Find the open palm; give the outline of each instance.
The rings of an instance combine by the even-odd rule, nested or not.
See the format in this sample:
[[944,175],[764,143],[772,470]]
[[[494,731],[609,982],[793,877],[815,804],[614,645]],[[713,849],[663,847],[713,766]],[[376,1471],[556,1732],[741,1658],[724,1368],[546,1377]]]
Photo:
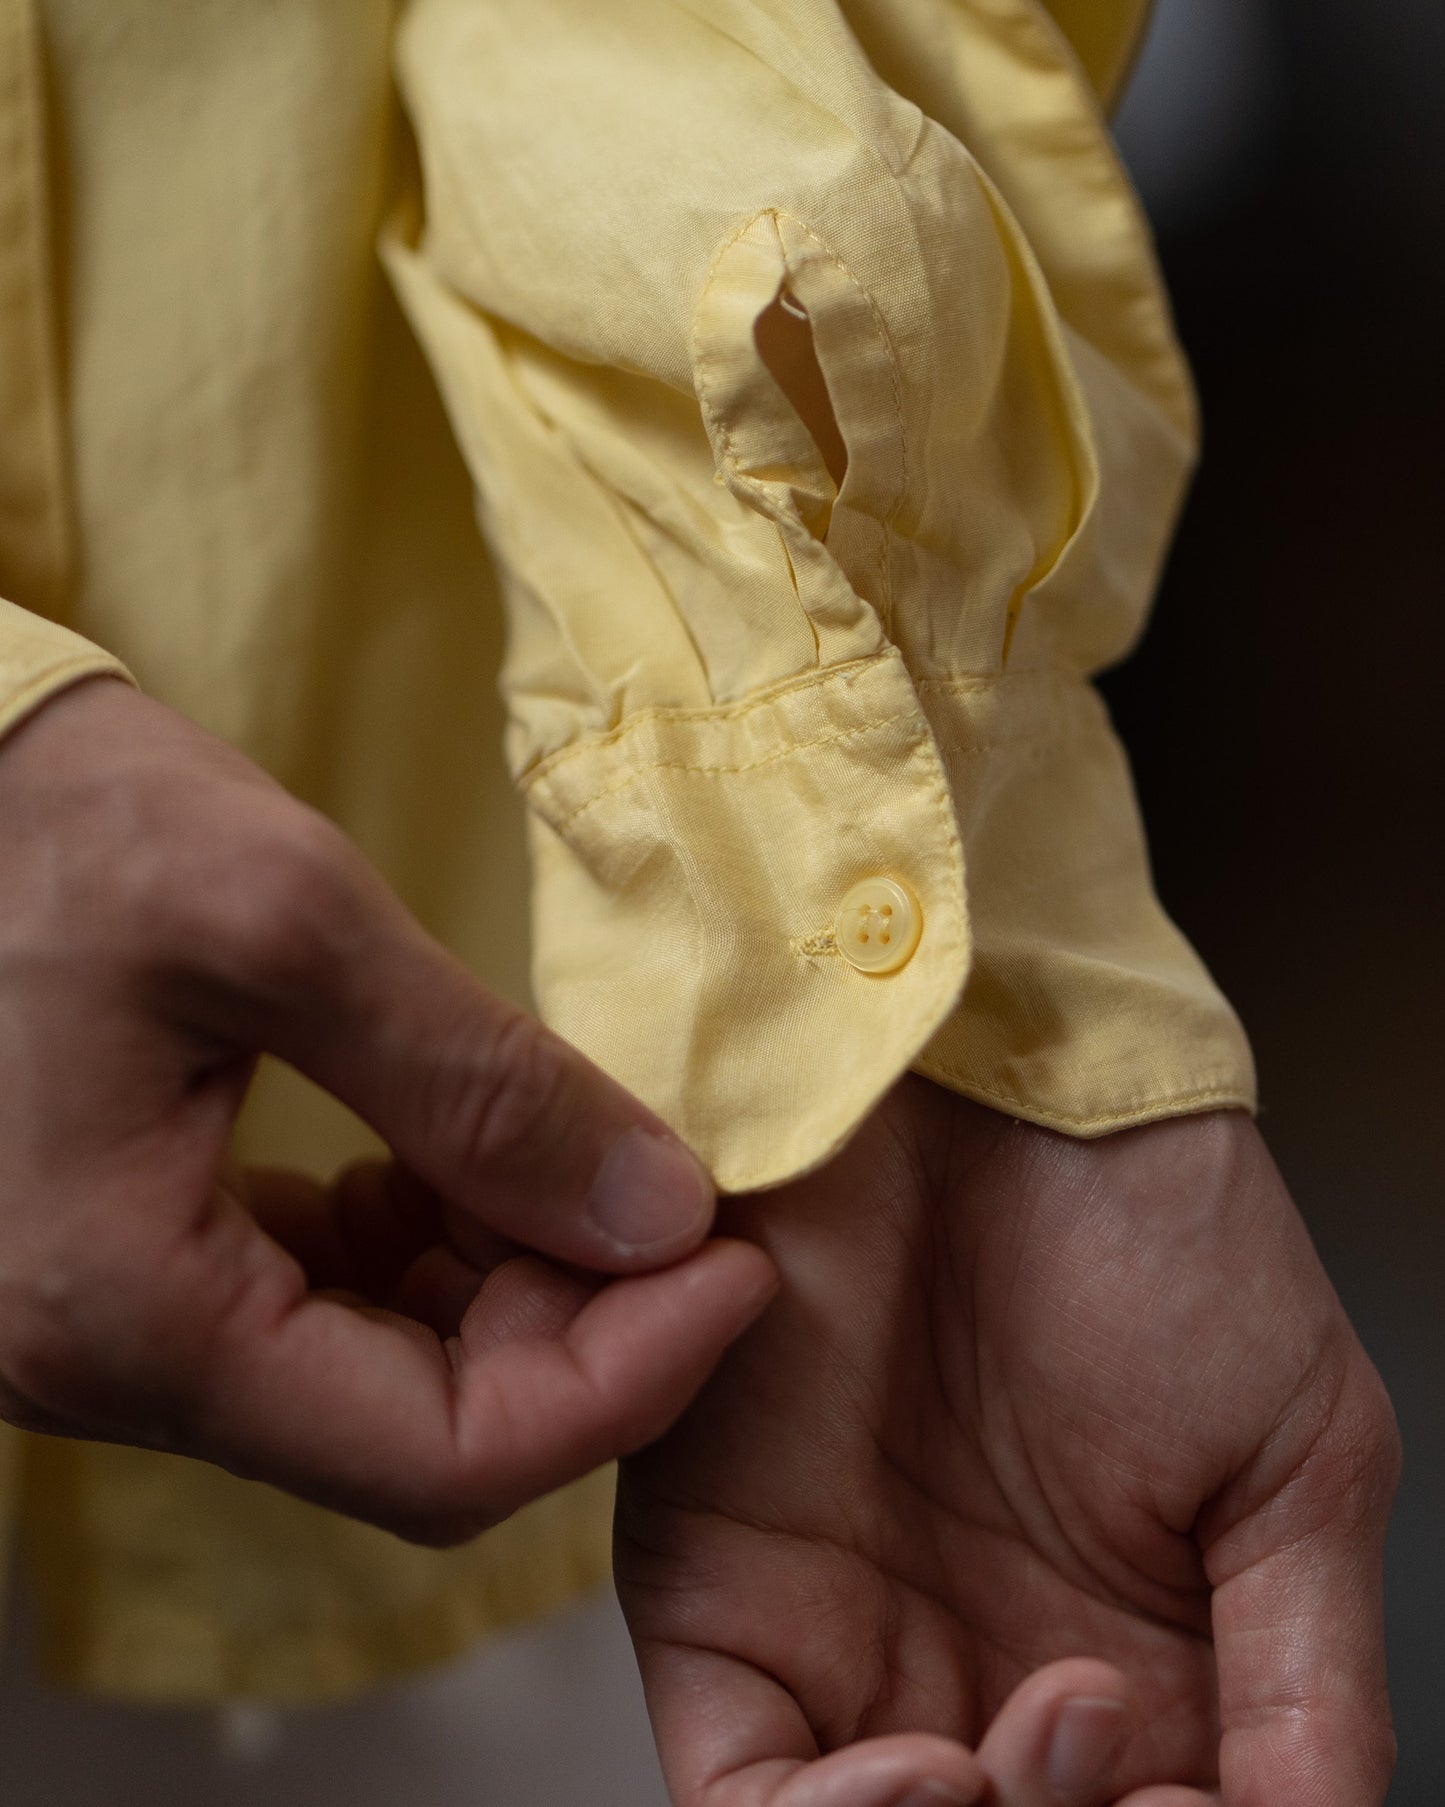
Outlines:
[[1116,1665],[1129,1708],[1097,1781],[1069,1806],[1179,1807],[1220,1795],[1232,1807],[1379,1807],[1392,1763],[1380,1620],[1379,1556],[1398,1460],[1390,1410],[1252,1123],[1235,1113],[1180,1119],[1084,1144],[1011,1121],[913,1078],[894,1090],[837,1161],[784,1189],[731,1202],[727,1228],[762,1243],[784,1275],[781,1297],[734,1349],[677,1428],[623,1470],[616,1562],[670,1786],[681,1807],[895,1807],[956,1781],[957,1746],[979,1746],[1006,1803],[1052,1803],[1038,1757],[998,1730],[1000,1706],[1041,1666],[1081,1656]]

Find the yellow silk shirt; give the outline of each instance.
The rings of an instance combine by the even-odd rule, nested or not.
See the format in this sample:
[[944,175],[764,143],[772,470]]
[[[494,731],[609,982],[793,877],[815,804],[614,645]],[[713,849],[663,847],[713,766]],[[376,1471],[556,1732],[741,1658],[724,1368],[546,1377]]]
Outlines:
[[[0,0],[0,624],[0,732],[87,673],[120,673],[237,744],[354,835],[425,923],[499,990],[524,998],[529,910],[535,999],[550,1020],[665,1115],[731,1189],[775,1184],[826,1158],[907,1067],[1010,1113],[1080,1135],[1253,1098],[1249,1053],[1233,1015],[1154,898],[1127,768],[1088,675],[1126,652],[1141,629],[1195,452],[1194,402],[1142,221],[1101,117],[1136,41],[1143,0],[349,0]],[[201,1466],[145,1453],[9,1436],[0,1445],[0,1507],[24,1541],[41,1594],[43,1655],[62,1679],[125,1695],[319,1697],[450,1651],[599,1577],[606,1563],[606,1477],[553,1497],[461,1553],[422,1552]],[[264,1068],[240,1130],[240,1156],[327,1171],[366,1148],[366,1132],[291,1073]],[[918,938],[909,958],[872,972],[844,897],[886,878]]]

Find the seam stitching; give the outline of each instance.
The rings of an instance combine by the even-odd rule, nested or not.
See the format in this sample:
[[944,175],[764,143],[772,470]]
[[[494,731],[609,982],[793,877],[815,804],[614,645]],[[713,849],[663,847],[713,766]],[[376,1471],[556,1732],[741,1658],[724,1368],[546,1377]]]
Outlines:
[[761,210],[742,223],[720,246],[707,270],[693,314],[693,341],[696,352],[698,398],[705,420],[715,431],[736,481],[760,498],[770,498],[770,486],[746,473],[736,452],[734,435],[715,405],[712,372],[716,361],[704,351],[697,329],[697,318],[726,255],[760,219],[769,219],[778,235],[782,280],[787,281],[788,261],[778,228],[782,220],[797,228],[845,278],[864,302],[887,362],[899,456],[899,472],[896,490],[880,522],[878,568],[882,627],[886,638],[892,639],[893,597],[889,534],[907,492],[909,466],[900,374],[891,336],[875,299],[840,255],[805,221],[785,209],[774,207]]
[[[788,679],[752,697],[730,705],[693,707],[660,705],[639,709],[612,731],[556,750],[516,780],[526,793],[540,787],[577,762],[619,752],[644,728],[732,723],[835,682],[849,690],[898,660],[895,648],[883,653],[811,671],[799,679]],[[1086,677],[1041,670],[1000,678],[986,676],[910,679],[915,693],[984,694],[1000,691],[1021,682],[1037,683],[1041,688],[1062,688],[1097,701],[1098,693]],[[1077,732],[1076,722],[1046,724],[1009,735],[947,743],[950,756],[968,756],[1019,744],[1045,745]],[[778,758],[905,716],[902,710],[807,741],[791,743]],[[751,766],[708,766],[683,762],[681,769],[731,771],[748,770]],[[666,769],[669,762],[647,762]]]
[[897,666],[906,680],[908,675],[895,648],[806,672],[803,676],[784,679],[741,701],[726,705],[650,705],[631,713],[623,723],[605,733],[553,751],[517,778],[524,787],[537,784],[581,758],[620,748],[641,729],[653,725],[704,725],[736,721],[837,681],[844,690],[871,679],[874,673]]
[[[697,320],[706,299],[716,280],[721,261],[761,218],[770,218],[776,223],[777,211],[767,209],[744,220],[722,243],[712,259],[699,292],[693,315],[692,339],[697,352],[698,399],[706,421],[714,427],[722,444],[725,457],[740,482],[760,495],[766,493],[763,484],[746,474],[734,449],[733,434],[714,406],[710,386],[711,367],[715,361],[704,351],[698,332]],[[786,260],[784,256],[783,267],[786,274]]]
[[[844,727],[812,739],[792,742],[754,760],[733,763],[680,760],[646,760],[551,823],[558,832],[587,811],[630,786],[648,772],[667,771],[706,776],[735,776],[758,770],[794,756],[833,745],[909,720],[907,712],[898,711]],[[1068,723],[1035,731],[963,742],[947,742],[945,759],[973,759],[1010,748],[1043,750],[1071,736]],[[529,800],[547,787],[557,767],[551,766],[522,781],[522,790]],[[568,766],[598,749],[586,746],[568,750]],[[618,743],[610,742],[604,750],[614,751]]]
[[[1116,1112],[1081,1114],[1053,1111],[1047,1113],[1049,1122],[1069,1125],[1073,1128],[1119,1126],[1137,1121],[1142,1113],[1185,1107],[1232,1103],[1248,1106],[1248,1097],[1235,1086],[1219,1086],[1183,1093],[1170,1093],[1147,1098]],[[1030,1112],[1038,1110],[1016,1094],[984,1084],[965,1071],[926,1053],[916,1063],[921,1071],[939,1074],[967,1088],[968,1094],[982,1101],[1007,1107],[1012,1114],[1031,1120]]]
[[902,404],[902,389],[897,357],[886,322],[873,296],[843,259],[807,222],[784,210],[776,209],[777,219],[786,219],[803,233],[826,259],[832,263],[863,299],[887,361],[899,454],[899,474],[895,493],[881,520],[878,565],[884,634],[892,640],[893,596],[889,533],[907,493],[909,474],[908,448]]
[[[708,764],[679,760],[650,761],[623,774],[619,780],[587,799],[564,816],[551,823],[558,833],[587,811],[636,782],[649,772],[669,771],[706,776],[731,776],[759,769],[805,752],[869,734],[910,719],[902,712],[896,712],[844,728],[808,741],[791,743],[755,760],[734,764]],[[915,742],[922,741],[916,725],[910,722]],[[529,799],[539,784],[526,787]]]
[[1079,690],[1090,695],[1098,695],[1087,673],[1069,670],[1045,669],[1034,671],[1002,671],[996,674],[961,674],[954,676],[921,677],[912,680],[917,691],[939,691],[956,694],[1010,690],[1026,684]]

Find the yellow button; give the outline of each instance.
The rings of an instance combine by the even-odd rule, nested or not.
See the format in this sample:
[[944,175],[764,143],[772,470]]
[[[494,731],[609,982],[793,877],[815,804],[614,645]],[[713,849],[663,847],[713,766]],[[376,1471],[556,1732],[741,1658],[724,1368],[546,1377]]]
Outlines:
[[876,974],[892,972],[906,964],[917,947],[922,931],[922,908],[912,891],[900,881],[889,877],[873,877],[856,884],[842,900],[835,923],[835,939],[840,952],[859,971]]

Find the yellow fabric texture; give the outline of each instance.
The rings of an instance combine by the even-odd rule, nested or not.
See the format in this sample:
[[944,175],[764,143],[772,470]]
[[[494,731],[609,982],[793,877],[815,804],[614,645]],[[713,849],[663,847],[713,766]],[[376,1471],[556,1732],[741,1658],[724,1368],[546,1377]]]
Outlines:
[[[1110,149],[1098,106],[1125,70],[1139,0],[978,0],[298,0],[114,7],[106,0],[0,0],[0,593],[0,733],[77,678],[112,670],[225,736],[347,828],[426,924],[499,990],[524,999],[530,903],[536,996],[549,1019],[668,1116],[730,1188],[778,1182],[825,1158],[909,1063],[962,1092],[1078,1134],[1253,1097],[1248,1051],[1232,1014],[1154,899],[1127,769],[1087,674],[1125,652],[1141,628],[1194,452],[1193,400],[1137,207]],[[422,1552],[193,1463],[10,1435],[0,1441],[0,1486],[40,1587],[43,1656],[60,1679],[123,1696],[319,1698],[434,1658],[601,1577],[606,1564],[606,1476],[543,1503],[463,1552]],[[370,1147],[362,1127],[283,1068],[263,1068],[237,1152],[325,1173]],[[922,902],[920,947],[895,974],[857,973],[833,938],[838,901],[871,875],[899,877]],[[505,622],[505,747],[495,684]],[[471,519],[474,481],[491,558]]]
[[[1079,70],[1049,17],[1029,0],[571,5],[571,0],[416,0],[400,32],[399,75],[420,142],[423,199],[388,234],[387,256],[476,478],[515,627],[505,673],[509,761],[525,793],[536,874],[534,981],[546,1016],[663,1113],[731,1189],[767,1186],[827,1157],[908,1064],[1008,1112],[1081,1135],[1250,1097],[1249,1057],[1235,1019],[1153,896],[1126,767],[1087,674],[1126,653],[1142,624],[1195,450],[1194,403],[1138,211]],[[842,895],[872,871],[902,876],[923,901],[920,950],[887,979],[857,973],[830,934]],[[803,333],[768,327],[779,352],[766,357],[759,329],[780,300]],[[829,471],[822,408],[834,416],[847,470]]]

